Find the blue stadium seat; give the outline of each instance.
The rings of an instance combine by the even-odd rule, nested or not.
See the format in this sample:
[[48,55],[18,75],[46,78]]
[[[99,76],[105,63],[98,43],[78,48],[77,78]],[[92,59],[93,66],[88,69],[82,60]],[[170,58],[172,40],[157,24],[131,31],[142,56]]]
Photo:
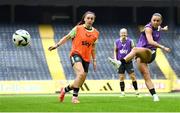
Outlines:
[[[50,80],[52,79],[50,75],[48,67],[46,61],[42,45],[39,35],[38,26],[36,25],[26,24],[28,25],[16,24],[12,25],[8,24],[2,24],[4,25],[0,25],[0,45],[1,53],[0,57],[1,61],[0,74],[0,80]],[[16,46],[12,44],[12,34],[18,29],[24,29],[28,31],[31,35],[32,38],[31,39],[32,43],[31,46],[25,47],[16,47]]]

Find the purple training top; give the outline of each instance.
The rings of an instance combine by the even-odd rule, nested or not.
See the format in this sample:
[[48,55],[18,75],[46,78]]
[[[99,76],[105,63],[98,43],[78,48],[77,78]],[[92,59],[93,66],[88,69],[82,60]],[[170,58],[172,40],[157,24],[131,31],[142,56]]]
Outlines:
[[115,42],[117,50],[117,60],[119,60],[123,58],[131,51],[132,46],[131,43],[132,45],[132,40],[130,38],[126,38],[128,39],[124,42],[121,42],[120,38],[115,41]]
[[[152,45],[148,44],[147,37],[146,39],[145,31],[143,31],[143,33],[142,31],[138,41],[137,46],[137,47],[141,47],[148,48],[152,50],[157,50],[155,49],[157,48]],[[153,25],[152,27],[151,23],[148,24],[144,27],[147,28],[148,27],[152,29],[152,36],[154,41],[159,42],[160,40],[160,31],[158,31],[158,29],[153,28]]]

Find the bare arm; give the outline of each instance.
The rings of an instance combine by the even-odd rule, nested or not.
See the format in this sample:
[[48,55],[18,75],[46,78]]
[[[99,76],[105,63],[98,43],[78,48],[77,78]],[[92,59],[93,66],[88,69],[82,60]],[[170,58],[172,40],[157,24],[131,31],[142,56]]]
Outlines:
[[92,49],[91,53],[93,61],[93,62],[96,61],[96,46],[95,42],[92,46]]
[[93,66],[95,73],[96,71],[96,67],[97,69],[96,62],[96,43],[94,43],[92,47],[91,55],[92,55],[93,62]]
[[117,59],[117,48],[115,42],[114,44],[114,59],[118,60]]
[[158,48],[160,48],[168,52],[170,52],[170,49],[164,46],[153,40],[152,33],[152,29],[148,28],[147,29],[146,27],[145,32],[147,39],[148,43]]
[[67,42],[67,40],[68,40],[75,37],[76,33],[76,27],[74,27],[70,32],[59,40],[59,42],[57,42],[54,46],[50,46],[48,49],[49,51],[53,50]]
[[134,41],[132,39],[131,44],[131,49],[135,47]]
[[57,42],[54,46],[50,46],[48,49],[49,51],[53,50],[62,45],[66,42],[68,41],[66,40],[68,40],[72,37],[69,35],[65,35],[64,37],[59,40],[59,42]]
[[96,44],[98,40],[99,35],[99,31],[97,37],[97,38],[93,44],[92,47],[91,53],[93,61],[93,66],[95,73],[97,69],[96,58]]
[[60,46],[64,44],[64,42],[65,44],[67,40],[71,39],[71,36],[69,35],[64,36],[62,39],[58,40],[60,41],[55,44],[58,46]]
[[[93,61],[93,63],[96,62],[96,43],[98,42],[98,38],[95,40],[95,41],[92,46],[92,49],[91,53]],[[98,37],[99,37],[99,32],[98,35],[97,37]]]

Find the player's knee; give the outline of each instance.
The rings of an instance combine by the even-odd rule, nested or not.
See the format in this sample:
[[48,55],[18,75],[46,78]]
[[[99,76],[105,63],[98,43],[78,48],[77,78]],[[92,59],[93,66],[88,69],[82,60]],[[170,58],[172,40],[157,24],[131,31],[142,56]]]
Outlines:
[[136,79],[135,75],[130,75],[131,80],[135,81]]
[[78,76],[83,76],[85,74],[84,71],[85,70],[79,70],[77,73]]
[[80,73],[78,76],[79,80],[80,79],[84,78],[84,73]]
[[146,75],[148,75],[148,72],[142,67],[138,70],[140,70],[141,74],[145,76]]
[[122,81],[126,78],[124,76],[120,76],[120,81]]
[[83,73],[81,73],[78,75],[78,79],[81,81],[84,81],[86,77],[86,75],[83,71]]
[[133,51],[137,51],[137,47],[135,47],[131,50]]

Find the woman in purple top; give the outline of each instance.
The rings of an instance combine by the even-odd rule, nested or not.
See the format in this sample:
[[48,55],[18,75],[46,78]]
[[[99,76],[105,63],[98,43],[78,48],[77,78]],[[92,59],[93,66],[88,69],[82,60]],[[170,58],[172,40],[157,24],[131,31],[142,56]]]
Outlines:
[[[116,40],[114,44],[114,57],[115,59],[120,61],[122,59],[129,53],[130,53],[130,52],[134,46],[134,44],[133,40],[131,40],[128,36],[127,29],[123,28],[121,28],[119,33],[120,37],[117,39]],[[118,69],[118,71],[120,82],[121,97],[124,97],[125,95],[125,81],[124,83],[125,75],[125,70],[128,73],[132,81],[132,84],[136,92],[135,93],[137,97],[140,97],[138,90],[137,82],[136,79],[134,71],[134,69],[133,65],[132,60],[130,61],[125,64],[121,64]]]
[[113,59],[109,58],[109,61],[114,65],[117,67],[121,65],[121,63],[126,63],[135,57],[136,57],[138,67],[140,71],[144,78],[145,82],[146,85],[150,92],[153,97],[153,101],[159,101],[159,97],[158,97],[154,88],[154,86],[151,80],[150,71],[149,73],[148,63],[150,63],[155,59],[156,55],[156,49],[159,48],[165,51],[166,52],[170,52],[170,48],[167,47],[159,43],[160,37],[160,31],[163,30],[168,30],[168,27],[161,28],[160,26],[162,22],[162,18],[161,14],[157,13],[154,13],[151,18],[151,22],[146,25],[143,32],[141,34],[138,42],[137,47],[134,47],[129,54],[120,61]]

